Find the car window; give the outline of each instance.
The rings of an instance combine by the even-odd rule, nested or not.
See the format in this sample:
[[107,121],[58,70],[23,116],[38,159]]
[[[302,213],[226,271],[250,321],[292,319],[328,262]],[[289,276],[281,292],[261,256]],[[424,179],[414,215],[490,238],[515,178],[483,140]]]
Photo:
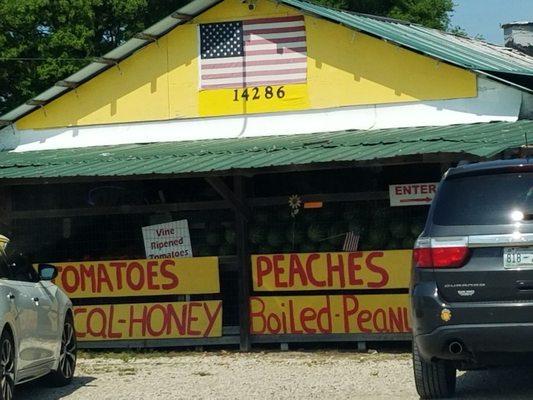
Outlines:
[[433,215],[433,224],[446,226],[463,225],[495,225],[510,224],[514,222],[512,216],[513,212],[519,211],[524,215],[524,219],[533,223],[533,173],[505,173],[490,175],[480,175],[464,177],[449,177],[440,187]]
[[33,268],[31,263],[27,257],[20,253],[8,254],[4,253],[2,258],[2,262],[7,270],[6,272],[8,279],[17,281],[30,282],[38,282],[39,278],[37,272]]
[[7,264],[7,260],[4,254],[2,254],[4,253],[0,254],[0,279],[9,279],[10,277],[9,269]]

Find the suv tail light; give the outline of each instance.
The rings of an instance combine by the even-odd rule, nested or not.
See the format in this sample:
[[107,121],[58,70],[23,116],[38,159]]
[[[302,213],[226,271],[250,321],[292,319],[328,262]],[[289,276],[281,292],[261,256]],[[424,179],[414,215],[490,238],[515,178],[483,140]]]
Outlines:
[[419,238],[416,243],[413,252],[413,262],[416,267],[421,268],[459,268],[465,265],[469,255],[468,239],[463,237],[458,238]]

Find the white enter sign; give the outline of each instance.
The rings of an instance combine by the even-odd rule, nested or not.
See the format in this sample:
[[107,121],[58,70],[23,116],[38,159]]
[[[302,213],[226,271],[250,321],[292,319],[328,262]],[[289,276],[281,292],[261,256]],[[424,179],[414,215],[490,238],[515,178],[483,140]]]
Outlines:
[[433,199],[435,195],[438,183],[435,182],[431,183],[419,183],[391,185],[389,185],[390,205],[391,207],[400,206],[429,205]]

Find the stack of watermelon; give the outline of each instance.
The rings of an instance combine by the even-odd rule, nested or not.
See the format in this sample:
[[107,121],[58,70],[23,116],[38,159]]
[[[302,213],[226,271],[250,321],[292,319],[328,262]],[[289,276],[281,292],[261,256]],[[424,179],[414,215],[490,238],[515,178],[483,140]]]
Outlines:
[[[360,237],[359,250],[410,249],[424,227],[425,209],[405,208],[391,208],[384,202],[327,203],[322,209],[301,209],[294,219],[287,206],[265,207],[254,211],[254,217],[249,226],[249,244],[252,254],[264,254],[298,252],[304,253],[342,251],[346,232],[353,232]],[[236,255],[236,233],[232,221],[215,224],[207,224],[206,232],[202,235],[204,239],[194,251],[195,256],[210,255]]]

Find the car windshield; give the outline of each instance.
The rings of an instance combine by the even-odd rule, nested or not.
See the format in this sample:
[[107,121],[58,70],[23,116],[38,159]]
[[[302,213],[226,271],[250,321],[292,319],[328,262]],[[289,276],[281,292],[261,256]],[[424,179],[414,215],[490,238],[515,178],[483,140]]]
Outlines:
[[490,175],[480,175],[464,177],[450,177],[441,185],[433,218],[433,224],[446,226],[465,225],[492,225],[509,224],[523,220],[533,222],[533,173],[505,173]]

